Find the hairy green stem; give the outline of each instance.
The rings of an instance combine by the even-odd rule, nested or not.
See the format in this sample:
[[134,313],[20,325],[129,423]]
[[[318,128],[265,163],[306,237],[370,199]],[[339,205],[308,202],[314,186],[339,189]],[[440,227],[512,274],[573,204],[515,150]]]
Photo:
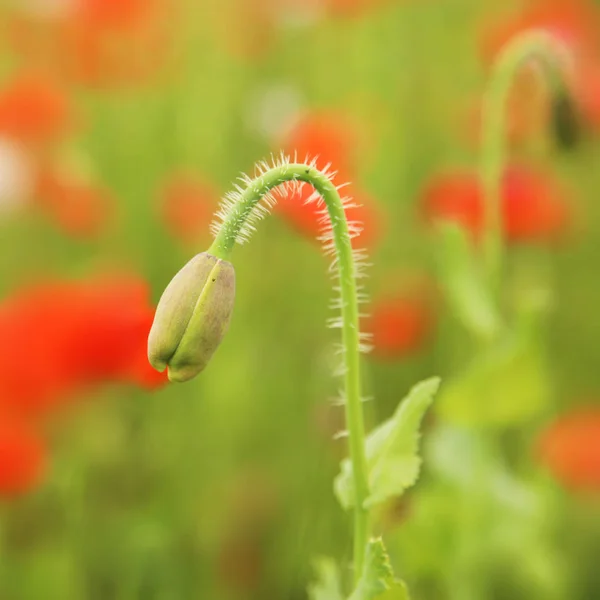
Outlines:
[[568,93],[565,78],[565,72],[567,53],[561,42],[555,37],[543,30],[531,30],[515,36],[500,52],[493,66],[489,84],[484,96],[482,132],[483,137],[481,155],[480,174],[485,206],[484,261],[489,284],[493,293],[497,293],[501,276],[504,250],[502,212],[502,179],[507,156],[506,126],[507,102],[517,71],[527,62],[533,60],[539,63],[552,93]]
[[310,165],[302,164],[286,164],[274,167],[251,181],[241,193],[236,203],[227,214],[216,238],[208,253],[227,260],[241,231],[255,208],[262,198],[274,188],[288,181],[302,181],[312,185],[324,200],[330,218],[339,274],[339,284],[341,296],[342,326],[342,339],[344,350],[345,372],[345,401],[346,421],[349,437],[349,452],[353,467],[355,500],[354,505],[354,574],[356,581],[361,575],[369,533],[369,511],[363,506],[369,494],[367,464],[365,450],[365,432],[361,396],[359,345],[359,318],[356,279],[356,269],[345,212],[337,189],[327,176]]

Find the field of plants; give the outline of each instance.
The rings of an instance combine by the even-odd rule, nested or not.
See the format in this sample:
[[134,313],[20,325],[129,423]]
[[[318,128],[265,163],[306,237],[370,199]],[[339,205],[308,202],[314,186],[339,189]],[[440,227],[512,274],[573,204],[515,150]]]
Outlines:
[[0,3],[0,600],[590,600],[600,597],[600,6],[595,0],[5,0]]

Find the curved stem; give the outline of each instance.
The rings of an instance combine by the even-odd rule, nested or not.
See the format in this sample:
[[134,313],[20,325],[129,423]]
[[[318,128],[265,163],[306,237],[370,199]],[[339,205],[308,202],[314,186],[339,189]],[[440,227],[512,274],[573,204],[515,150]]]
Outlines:
[[493,293],[497,293],[502,270],[503,254],[502,187],[503,173],[507,155],[506,130],[506,105],[512,85],[519,68],[532,59],[539,62],[547,82],[553,93],[568,93],[565,77],[567,51],[559,40],[544,30],[531,30],[518,35],[502,49],[493,67],[489,85],[484,95],[483,118],[483,135],[480,170],[481,183],[484,197],[485,217],[484,260],[488,281]]
[[345,368],[345,400],[346,422],[349,435],[349,452],[353,467],[355,500],[354,505],[354,575],[357,580],[361,575],[369,533],[369,513],[363,506],[369,494],[367,463],[365,451],[365,433],[361,397],[359,349],[359,319],[355,265],[348,226],[342,201],[335,186],[325,174],[306,164],[283,164],[272,168],[248,183],[247,187],[239,193],[235,203],[226,214],[215,240],[208,252],[222,259],[228,258],[245,225],[262,198],[274,188],[287,181],[302,181],[311,184],[324,200],[330,218],[337,265],[339,272],[339,284],[341,296],[342,328]]

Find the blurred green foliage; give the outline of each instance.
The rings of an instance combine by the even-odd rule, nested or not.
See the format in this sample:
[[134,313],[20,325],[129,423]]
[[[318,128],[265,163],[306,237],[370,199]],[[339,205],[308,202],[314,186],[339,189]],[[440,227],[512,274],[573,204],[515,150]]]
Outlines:
[[[221,600],[305,598],[314,555],[351,557],[349,521],[336,504],[331,483],[345,452],[343,441],[331,441],[342,424],[341,410],[328,402],[336,394],[331,347],[335,333],[325,329],[330,293],[325,261],[312,243],[297,236],[285,223],[275,218],[263,222],[251,244],[236,253],[237,299],[230,332],[204,374],[185,385],[171,385],[151,394],[115,386],[97,393],[51,424],[53,462],[45,484],[32,494],[1,507],[0,596],[3,600],[216,599]],[[0,291],[4,294],[41,273],[78,277],[105,264],[128,265],[148,278],[156,301],[171,277],[209,238],[190,249],[168,234],[155,207],[161,181],[182,166],[209,178],[225,193],[240,171],[251,171],[255,161],[276,150],[261,130],[257,107],[267,90],[292,89],[305,109],[348,113],[368,131],[369,145],[356,148],[359,168],[354,178],[384,207],[386,229],[372,259],[370,290],[384,290],[400,272],[423,271],[435,275],[435,237],[424,234],[415,210],[420,188],[428,176],[446,164],[476,165],[478,148],[465,134],[465,105],[482,91],[486,75],[478,57],[477,28],[481,18],[494,13],[497,5],[473,0],[397,1],[352,19],[328,18],[277,27],[265,52],[254,57],[230,51],[238,36],[261,35],[260,22],[235,28],[227,21],[235,9],[234,0],[183,1],[168,28],[174,35],[171,63],[150,82],[112,90],[71,86],[86,127],[64,143],[65,152],[84,156],[97,176],[118,197],[118,223],[97,240],[72,240],[55,231],[43,220],[27,214],[0,222]],[[549,404],[531,419],[489,436],[485,428],[459,429],[430,419],[422,480],[401,504],[387,507],[378,518],[377,533],[385,533],[394,566],[418,600],[588,600],[600,593],[598,570],[600,515],[594,502],[560,489],[536,463],[533,440],[544,421],[600,389],[597,262],[600,209],[594,195],[600,181],[598,140],[588,139],[570,153],[560,152],[545,137],[531,139],[518,153],[550,165],[573,188],[586,228],[557,251],[523,247],[510,252],[511,291],[540,281],[554,293],[544,348],[550,371],[540,385],[537,371],[529,383],[550,389]],[[367,394],[376,400],[365,405],[370,427],[388,417],[413,382],[434,374],[451,381],[464,367],[476,346],[452,316],[443,312],[435,342],[424,352],[392,362],[366,361]],[[517,401],[521,382],[501,369],[499,386],[490,391],[487,376],[470,384],[474,403]],[[3,37],[0,49],[1,73],[6,76],[23,65]],[[517,350],[508,359],[527,369]]]

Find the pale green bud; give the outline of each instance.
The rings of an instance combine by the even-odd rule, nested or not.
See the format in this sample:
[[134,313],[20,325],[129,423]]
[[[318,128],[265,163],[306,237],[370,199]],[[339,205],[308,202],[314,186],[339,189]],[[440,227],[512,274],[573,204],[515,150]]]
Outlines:
[[165,289],[157,307],[153,324],[148,339],[148,356],[150,364],[161,373],[167,366],[169,380],[173,382],[184,382],[194,377],[205,368],[221,341],[228,328],[233,308],[235,292],[235,272],[232,264],[205,252],[195,256],[178,272]]

